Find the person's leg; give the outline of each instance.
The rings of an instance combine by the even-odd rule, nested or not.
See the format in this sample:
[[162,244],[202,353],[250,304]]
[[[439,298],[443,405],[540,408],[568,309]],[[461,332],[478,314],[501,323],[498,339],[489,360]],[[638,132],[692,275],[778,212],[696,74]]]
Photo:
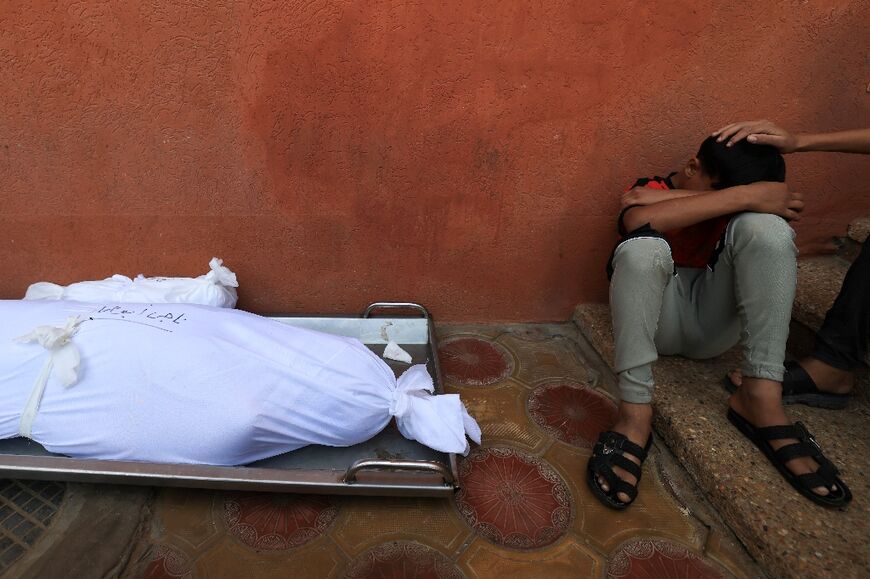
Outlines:
[[[675,340],[679,334],[675,317],[667,312],[667,303],[671,301],[669,294],[674,292],[674,264],[667,241],[656,238],[635,238],[623,242],[615,251],[613,261],[613,274],[610,286],[610,300],[615,350],[615,366],[621,398],[617,420],[612,430],[621,434],[640,447],[644,447],[651,433],[652,415],[651,403],[654,385],[651,365],[658,357],[656,342],[657,333],[666,337],[660,341]],[[638,479],[623,469],[614,468],[616,476],[634,485]],[[599,483],[605,491],[610,491],[606,481],[599,478]],[[619,500],[629,503],[629,497],[620,493]],[[631,460],[638,462],[630,455],[625,455]]]
[[[716,268],[724,277],[733,276],[733,298],[741,328],[740,337],[744,352],[742,386],[731,396],[729,403],[732,410],[744,418],[756,428],[792,424],[783,409],[781,383],[784,370],[783,364],[796,283],[796,263],[797,251],[793,242],[794,232],[782,218],[769,214],[745,213],[733,218],[727,231],[725,247]],[[803,456],[785,462],[786,468],[798,475],[815,472],[820,466],[811,458]],[[705,303],[702,292],[699,312],[715,312],[715,299]],[[769,442],[775,450],[799,441],[792,439],[776,439]],[[710,296],[727,295],[727,288],[707,288]],[[823,487],[815,487],[815,492],[825,496],[829,491]],[[698,316],[703,324],[704,313]]]
[[850,391],[854,382],[854,371],[864,365],[870,343],[870,237],[864,243],[858,256],[850,267],[844,279],[841,289],[831,308],[827,312],[824,322],[817,334],[814,351],[809,358],[803,360],[799,363],[810,376],[820,391],[842,394]]

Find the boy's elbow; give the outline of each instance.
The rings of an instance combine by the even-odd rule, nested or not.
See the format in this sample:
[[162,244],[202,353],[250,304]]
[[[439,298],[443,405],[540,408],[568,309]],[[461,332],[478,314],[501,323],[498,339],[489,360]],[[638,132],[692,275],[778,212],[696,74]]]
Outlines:
[[640,207],[629,209],[623,216],[623,225],[626,231],[630,233],[642,227],[648,223],[648,219],[645,220],[641,211],[638,211]]

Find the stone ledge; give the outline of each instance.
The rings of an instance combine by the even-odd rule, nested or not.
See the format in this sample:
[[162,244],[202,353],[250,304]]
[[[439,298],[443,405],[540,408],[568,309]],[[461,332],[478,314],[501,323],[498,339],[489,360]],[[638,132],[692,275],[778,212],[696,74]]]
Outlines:
[[852,221],[848,228],[848,234],[850,238],[859,243],[863,243],[867,239],[870,234],[870,218],[861,218]]
[[793,312],[793,318],[813,331],[817,331],[821,326],[827,311],[833,303],[839,292],[849,264],[833,256],[804,258],[798,261],[798,280]]
[[[829,411],[801,406],[789,406],[789,415],[804,422],[821,442],[828,457],[839,466],[855,497],[846,511],[832,511],[809,502],[790,487],[757,449],[737,432],[726,419],[727,393],[720,383],[726,372],[737,364],[740,352],[733,350],[719,358],[705,361],[693,361],[677,357],[663,357],[655,366],[657,385],[654,401],[656,431],[687,469],[721,515],[764,569],[773,576],[828,576],[843,577],[858,576],[870,566],[870,547],[865,540],[870,534],[870,479],[870,407],[856,402],[844,411]],[[609,308],[603,305],[582,305],[575,310],[574,320],[582,333],[608,363],[612,363],[613,346],[610,330]]]

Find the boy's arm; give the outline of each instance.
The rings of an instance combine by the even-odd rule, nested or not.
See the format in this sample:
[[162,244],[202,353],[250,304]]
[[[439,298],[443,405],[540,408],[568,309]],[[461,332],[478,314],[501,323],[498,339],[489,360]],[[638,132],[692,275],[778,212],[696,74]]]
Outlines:
[[622,217],[622,221],[627,231],[632,231],[647,225],[658,231],[667,231],[692,225],[718,217],[746,211],[776,214],[788,220],[797,220],[804,205],[800,194],[789,190],[785,183],[760,182],[749,185],[733,187],[715,191],[699,192],[670,199],[649,205],[632,207],[625,211]]
[[673,199],[678,199],[704,193],[707,191],[697,191],[678,189],[658,189],[642,186],[634,186],[623,194],[621,200],[621,208],[625,209],[632,206],[649,205]]

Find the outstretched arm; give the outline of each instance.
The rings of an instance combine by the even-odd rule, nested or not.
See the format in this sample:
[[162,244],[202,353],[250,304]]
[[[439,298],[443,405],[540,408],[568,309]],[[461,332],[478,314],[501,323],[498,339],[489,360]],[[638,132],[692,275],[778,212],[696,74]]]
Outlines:
[[[647,224],[659,231],[667,231],[692,225],[721,216],[747,211],[776,214],[788,220],[798,220],[804,205],[800,194],[789,190],[785,183],[760,182],[753,184],[706,192],[686,192],[687,194],[648,205],[631,207],[623,216],[623,223],[627,231],[632,231]],[[668,193],[674,193],[681,190],[675,190]]]
[[727,140],[728,147],[745,138],[749,143],[771,145],[777,148],[783,153],[817,151],[840,152],[870,154],[870,128],[824,133],[793,134],[771,122],[766,120],[733,123],[721,128],[713,133],[719,142]]

